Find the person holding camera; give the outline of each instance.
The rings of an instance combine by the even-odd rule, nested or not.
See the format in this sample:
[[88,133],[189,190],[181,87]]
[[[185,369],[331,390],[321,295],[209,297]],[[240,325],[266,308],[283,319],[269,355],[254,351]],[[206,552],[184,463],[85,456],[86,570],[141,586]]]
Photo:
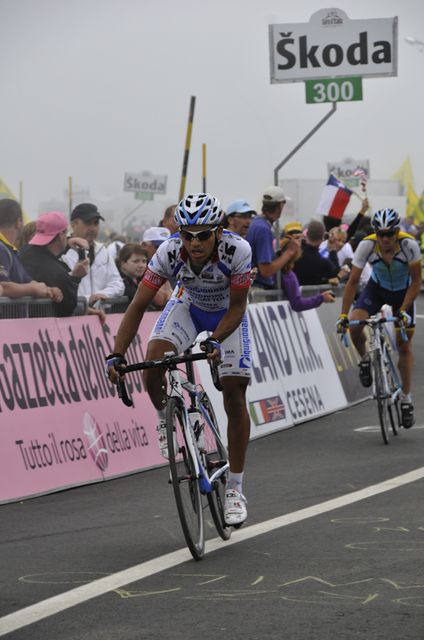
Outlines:
[[[87,255],[89,263],[88,273],[81,279],[78,289],[78,295],[86,298],[90,310],[102,300],[119,297],[124,294],[124,284],[115,263],[104,244],[97,241],[99,230],[100,220],[105,220],[99,212],[97,206],[91,203],[83,203],[76,206],[71,213],[71,225],[74,235],[87,241],[88,245]],[[72,270],[83,256],[82,250],[69,249],[61,258]]]

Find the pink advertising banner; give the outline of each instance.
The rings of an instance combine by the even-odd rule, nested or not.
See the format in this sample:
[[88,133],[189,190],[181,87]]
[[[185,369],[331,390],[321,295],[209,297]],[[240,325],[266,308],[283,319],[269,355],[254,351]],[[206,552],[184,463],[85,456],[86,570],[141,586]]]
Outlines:
[[[156,413],[143,387],[140,371],[128,376],[128,388],[134,402],[134,408],[127,408],[117,399],[115,387],[107,381],[104,370],[104,357],[113,350],[113,340],[122,316],[110,315],[103,327],[96,317],[54,318],[12,320],[1,320],[0,367],[0,503],[44,493],[58,489],[100,480],[155,466],[164,463],[158,452],[155,430],[157,420]],[[159,313],[153,312],[145,315],[143,325],[128,351],[128,359],[132,362],[143,360],[148,337]]]

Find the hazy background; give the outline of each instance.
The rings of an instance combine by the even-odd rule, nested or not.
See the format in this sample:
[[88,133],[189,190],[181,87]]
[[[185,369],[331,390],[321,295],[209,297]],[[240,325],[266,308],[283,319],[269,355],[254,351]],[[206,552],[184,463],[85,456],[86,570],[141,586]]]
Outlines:
[[[190,95],[197,97],[186,191],[201,191],[201,143],[207,143],[207,189],[219,197],[224,207],[233,199],[244,197],[256,206],[262,189],[273,182],[273,169],[329,109],[331,105],[306,105],[304,83],[270,84],[268,25],[272,23],[307,22],[313,12],[332,5],[313,0],[23,0],[0,0],[1,121],[0,176],[16,194],[22,180],[24,205],[30,217],[35,217],[48,201],[66,202],[64,195],[69,175],[76,185],[90,188],[90,198],[116,219],[136,205],[133,194],[123,192],[124,171],[145,171],[168,176],[167,194],[143,205],[140,216],[159,220],[164,208],[178,198]],[[336,5],[354,19],[399,16],[398,77],[363,79],[363,102],[339,103],[337,112],[285,167],[279,178],[327,178],[327,162],[350,157],[369,160],[372,179],[389,179],[408,154],[411,159],[418,193],[424,188],[424,161],[422,131],[424,95],[424,52],[404,41],[407,35],[424,41],[424,2],[420,0],[337,0]]]

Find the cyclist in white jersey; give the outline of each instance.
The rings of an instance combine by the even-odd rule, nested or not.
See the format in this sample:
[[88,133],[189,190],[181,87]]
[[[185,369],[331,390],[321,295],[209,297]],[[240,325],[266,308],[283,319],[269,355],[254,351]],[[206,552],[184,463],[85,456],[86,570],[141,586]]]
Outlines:
[[[398,316],[400,322],[407,330],[408,341],[403,341],[398,327],[396,333],[396,339],[399,356],[399,370],[402,382],[402,392],[400,400],[403,427],[410,428],[414,423],[414,410],[410,393],[413,361],[413,354],[411,345],[415,324],[415,300],[421,289],[421,255],[419,246],[412,236],[400,231],[400,215],[392,209],[384,209],[374,213],[371,223],[376,232],[361,240],[353,257],[351,274],[345,288],[342,305],[342,310],[337,323],[337,329],[340,334],[346,332],[349,321],[348,314],[356,293],[362,270],[368,262],[373,270],[370,279],[354,305],[350,320],[363,320],[377,313],[385,303],[393,307],[393,315]],[[373,383],[369,356],[366,352],[366,337],[363,327],[351,327],[350,332],[354,344],[361,358],[360,365],[360,378],[363,385],[367,387]]]
[[[217,199],[209,194],[193,194],[185,197],[177,206],[174,216],[180,231],[161,244],[150,262],[132,302],[129,306],[119,328],[114,347],[114,353],[106,358],[110,378],[116,382],[116,369],[125,362],[124,355],[136,333],[145,312],[156,292],[167,279],[176,279],[177,283],[172,296],[159,318],[149,338],[146,359],[158,359],[171,350],[178,354],[190,347],[200,332],[208,331],[212,334],[201,344],[201,348],[210,352],[208,357],[217,364],[223,390],[223,401],[228,420],[228,443],[230,468],[225,497],[224,514],[227,525],[241,524],[247,518],[246,499],[242,492],[243,471],[250,432],[250,420],[246,402],[246,389],[250,379],[250,339],[246,309],[251,267],[251,246],[238,235],[221,229],[224,214]],[[164,387],[164,373],[159,368],[144,371],[145,386],[158,413],[158,441],[163,456],[168,457],[165,420],[166,391]]]

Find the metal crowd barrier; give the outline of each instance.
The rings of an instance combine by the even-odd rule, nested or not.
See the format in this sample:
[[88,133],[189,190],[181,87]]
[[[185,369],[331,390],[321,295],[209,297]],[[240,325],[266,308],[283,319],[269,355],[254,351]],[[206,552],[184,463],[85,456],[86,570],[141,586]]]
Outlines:
[[[41,299],[25,296],[25,297],[12,299],[7,297],[0,297],[0,319],[34,318],[55,317],[55,310],[54,305],[50,299]],[[76,307],[73,314],[74,316],[81,315],[86,315],[88,306],[85,297],[78,297]]]
[[99,301],[99,308],[103,309],[107,313],[124,313],[128,307],[129,301],[128,296],[120,296],[122,297],[110,298],[105,300]]
[[[249,292],[248,299],[249,303],[277,301],[287,300],[284,290],[280,289],[262,289],[258,287],[252,287]],[[340,297],[343,295],[344,285],[340,284],[337,286],[332,286],[329,284],[323,284],[321,285],[306,285],[301,287],[302,296],[308,297],[327,290],[332,290],[336,297]]]
[[[0,319],[31,318],[56,317],[54,303],[49,299],[39,299],[28,296],[13,299],[6,297],[0,297]],[[129,298],[124,296],[99,301],[96,307],[103,309],[107,314],[124,313],[129,303]],[[76,307],[72,315],[77,316],[86,315],[88,310],[88,303],[85,297],[78,297]]]

